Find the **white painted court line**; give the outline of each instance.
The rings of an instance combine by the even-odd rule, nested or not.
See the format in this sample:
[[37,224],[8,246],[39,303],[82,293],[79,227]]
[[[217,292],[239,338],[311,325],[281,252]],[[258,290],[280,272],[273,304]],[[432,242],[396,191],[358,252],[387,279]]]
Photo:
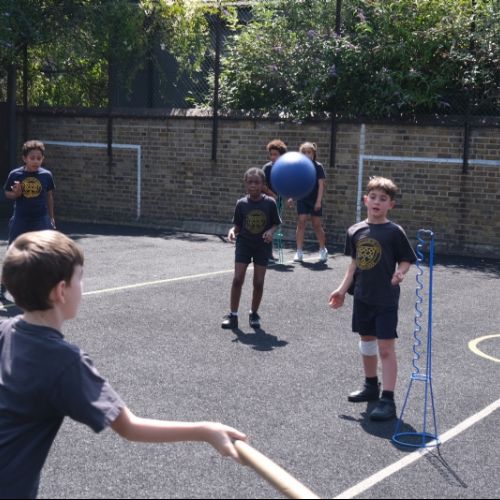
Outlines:
[[[333,498],[336,499],[351,499],[361,494],[375,485],[423,457],[433,449],[425,448],[415,451],[396,462],[390,465]],[[496,410],[500,409],[500,399],[499,399],[479,412],[468,418],[439,437],[442,444],[452,439],[488,416]],[[436,444],[433,440],[429,445]]]
[[[135,289],[140,288],[177,282],[200,279],[220,275],[233,273],[235,268],[224,270],[198,274],[158,280],[114,287],[92,291],[83,293],[83,296],[89,296],[109,293]],[[0,308],[6,310],[17,306],[13,304],[7,304]],[[316,260],[318,259],[316,257],[312,258],[305,258],[304,261],[308,262]],[[284,262],[282,265],[294,264],[293,260]],[[249,266],[248,270],[252,272],[253,266]],[[274,266],[281,264],[273,264],[268,267],[271,268]]]
[[[146,282],[103,289],[83,293],[84,296],[102,294],[115,292],[158,285],[171,283],[175,282],[192,280],[205,278],[220,275],[232,273],[234,272],[234,268],[225,270],[198,274],[165,279]],[[293,260],[284,262],[282,265],[286,265],[293,264]],[[305,258],[304,261],[318,260],[314,258]],[[281,264],[273,264],[268,266],[270,268]],[[249,266],[248,271],[253,270],[253,266]]]
[[231,269],[229,270],[217,271],[213,272],[184,276],[173,278],[152,281],[146,282],[103,289],[83,293],[84,296],[94,295],[114,292],[127,290],[151,286],[181,281],[185,281],[204,278],[214,276],[231,273],[235,270]]

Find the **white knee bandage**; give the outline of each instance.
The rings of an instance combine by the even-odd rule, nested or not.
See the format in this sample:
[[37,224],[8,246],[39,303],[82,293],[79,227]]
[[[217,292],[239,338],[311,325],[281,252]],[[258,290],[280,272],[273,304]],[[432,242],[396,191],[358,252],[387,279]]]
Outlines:
[[376,356],[378,353],[378,344],[376,340],[368,341],[361,341],[360,339],[359,345],[359,349],[362,355],[365,356]]

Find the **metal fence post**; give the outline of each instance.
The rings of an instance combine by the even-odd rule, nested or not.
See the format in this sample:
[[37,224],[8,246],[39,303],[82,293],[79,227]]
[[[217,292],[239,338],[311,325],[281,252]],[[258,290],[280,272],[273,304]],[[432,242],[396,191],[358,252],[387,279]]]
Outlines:
[[220,74],[221,35],[221,13],[220,8],[216,16],[215,31],[215,50],[214,73],[214,84],[213,107],[212,141],[212,153],[211,157],[212,161],[216,161],[217,157],[218,136],[219,116],[219,96]]
[[17,118],[16,114],[17,108],[16,102],[17,88],[17,67],[12,64],[8,66],[7,103],[7,110],[8,118],[7,116],[8,130],[8,153],[9,169],[14,169],[17,161]]
[[29,139],[28,118],[28,104],[29,106],[28,96],[29,74],[28,45],[24,43],[23,50],[23,142],[25,142]]
[[[337,121],[336,117],[337,111],[337,101],[336,96],[333,101],[331,112],[332,113],[331,120],[331,128],[330,151],[330,167],[334,168],[336,163],[336,149],[337,127]],[[341,33],[341,25],[342,21],[341,16],[342,0],[336,0],[336,9],[335,32],[338,38]],[[334,78],[335,84],[336,84],[338,76]]]

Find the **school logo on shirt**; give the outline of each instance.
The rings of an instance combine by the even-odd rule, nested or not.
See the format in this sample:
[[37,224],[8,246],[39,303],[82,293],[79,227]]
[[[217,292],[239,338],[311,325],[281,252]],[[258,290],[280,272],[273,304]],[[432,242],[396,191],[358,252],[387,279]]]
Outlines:
[[356,257],[357,267],[361,270],[369,270],[373,268],[377,265],[381,258],[382,254],[382,249],[380,244],[377,240],[370,238],[365,238],[358,241],[356,248]]
[[246,217],[245,226],[248,231],[252,234],[256,235],[260,233],[263,233],[266,227],[267,220],[266,215],[263,211],[259,210],[251,210]]
[[42,189],[42,184],[37,178],[33,177],[26,177],[22,182],[22,190],[24,197],[29,198],[35,198],[41,195]]

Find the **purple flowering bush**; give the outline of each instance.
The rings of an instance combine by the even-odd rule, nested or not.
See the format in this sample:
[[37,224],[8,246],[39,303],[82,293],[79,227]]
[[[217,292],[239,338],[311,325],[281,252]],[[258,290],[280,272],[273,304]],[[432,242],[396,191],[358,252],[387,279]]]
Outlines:
[[252,21],[237,33],[226,47],[221,80],[221,98],[224,109],[300,118],[327,116],[334,109],[343,117],[405,117],[423,114],[462,113],[466,94],[473,112],[487,114],[489,106],[499,110],[500,52],[500,14],[497,0],[452,0],[343,0],[341,35],[334,33],[336,0],[275,0],[255,3]]

